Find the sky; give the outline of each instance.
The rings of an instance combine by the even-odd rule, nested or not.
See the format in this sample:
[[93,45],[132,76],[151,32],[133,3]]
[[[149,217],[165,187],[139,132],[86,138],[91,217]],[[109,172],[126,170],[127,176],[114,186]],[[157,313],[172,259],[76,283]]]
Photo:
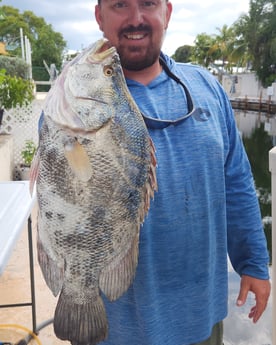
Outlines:
[[[190,1],[186,0],[171,0],[173,7],[173,12],[169,26],[163,46],[163,51],[169,55],[172,55],[178,47],[185,45],[192,45],[197,35],[204,32],[210,35],[220,33],[216,28],[221,28],[225,24],[229,26],[233,24],[239,17],[242,13],[248,13],[249,7],[249,0],[194,0]],[[94,8],[97,0],[2,0],[0,4],[14,7],[20,10],[21,13],[26,10],[32,11],[36,16],[45,18],[46,23],[51,24],[54,30],[61,33],[67,43],[68,50],[81,50],[93,42],[102,37],[102,35],[94,18]]]

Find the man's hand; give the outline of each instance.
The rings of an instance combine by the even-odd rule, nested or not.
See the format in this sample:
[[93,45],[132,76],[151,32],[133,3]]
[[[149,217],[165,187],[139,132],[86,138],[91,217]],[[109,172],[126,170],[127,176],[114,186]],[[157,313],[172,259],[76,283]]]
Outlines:
[[241,306],[245,304],[249,290],[255,294],[256,305],[252,307],[248,316],[252,319],[255,324],[258,321],[265,309],[266,308],[271,289],[271,285],[269,280],[263,280],[251,277],[252,276],[242,275],[241,279],[239,296],[236,302],[237,306]]

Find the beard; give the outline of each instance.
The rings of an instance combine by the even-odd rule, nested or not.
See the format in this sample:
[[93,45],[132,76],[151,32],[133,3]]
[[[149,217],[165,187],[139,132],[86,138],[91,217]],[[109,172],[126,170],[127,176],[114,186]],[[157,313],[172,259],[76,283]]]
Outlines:
[[[161,45],[150,42],[147,47],[142,47],[139,45],[135,45],[135,40],[133,40],[131,45],[126,46],[123,44],[119,44],[117,48],[118,53],[120,57],[122,67],[127,70],[133,71],[137,71],[142,70],[151,66],[158,60],[160,53]],[[123,38],[123,42],[128,34],[137,33],[146,34],[150,37],[152,37],[152,29],[150,26],[141,24],[137,27],[130,26],[122,30],[119,34],[119,38]],[[119,39],[119,43],[122,40]]]
[[142,70],[151,66],[158,60],[160,53],[160,49],[156,47],[151,46],[146,49],[143,49],[143,50],[139,47],[134,47],[136,46],[124,48],[124,47],[119,46],[121,47],[118,47],[118,51],[120,58],[121,64],[124,69],[132,71],[137,71]]

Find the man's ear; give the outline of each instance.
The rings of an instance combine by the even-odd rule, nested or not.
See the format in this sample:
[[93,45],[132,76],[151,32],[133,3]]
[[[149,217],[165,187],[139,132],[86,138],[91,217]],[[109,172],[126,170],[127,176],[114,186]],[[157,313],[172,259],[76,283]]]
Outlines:
[[99,28],[102,32],[103,30],[102,25],[102,21],[101,10],[100,5],[97,4],[95,7],[95,17],[97,22],[99,26]]
[[165,30],[166,29],[167,31],[169,21],[170,21],[172,10],[172,3],[169,1],[167,4],[166,20]]

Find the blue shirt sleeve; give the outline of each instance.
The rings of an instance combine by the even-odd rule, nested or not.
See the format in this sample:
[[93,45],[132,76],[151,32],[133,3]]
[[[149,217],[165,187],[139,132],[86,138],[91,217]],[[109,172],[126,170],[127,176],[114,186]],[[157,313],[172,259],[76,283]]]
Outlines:
[[224,101],[225,114],[228,114],[227,121],[229,144],[229,149],[225,164],[226,203],[227,225],[227,233],[228,253],[232,264],[237,273],[241,275],[244,274],[261,279],[269,279],[269,273],[268,269],[269,259],[266,240],[263,228],[259,204],[256,193],[255,186],[250,164],[242,142],[241,137],[236,125],[235,120],[231,106],[226,96],[221,96]]

